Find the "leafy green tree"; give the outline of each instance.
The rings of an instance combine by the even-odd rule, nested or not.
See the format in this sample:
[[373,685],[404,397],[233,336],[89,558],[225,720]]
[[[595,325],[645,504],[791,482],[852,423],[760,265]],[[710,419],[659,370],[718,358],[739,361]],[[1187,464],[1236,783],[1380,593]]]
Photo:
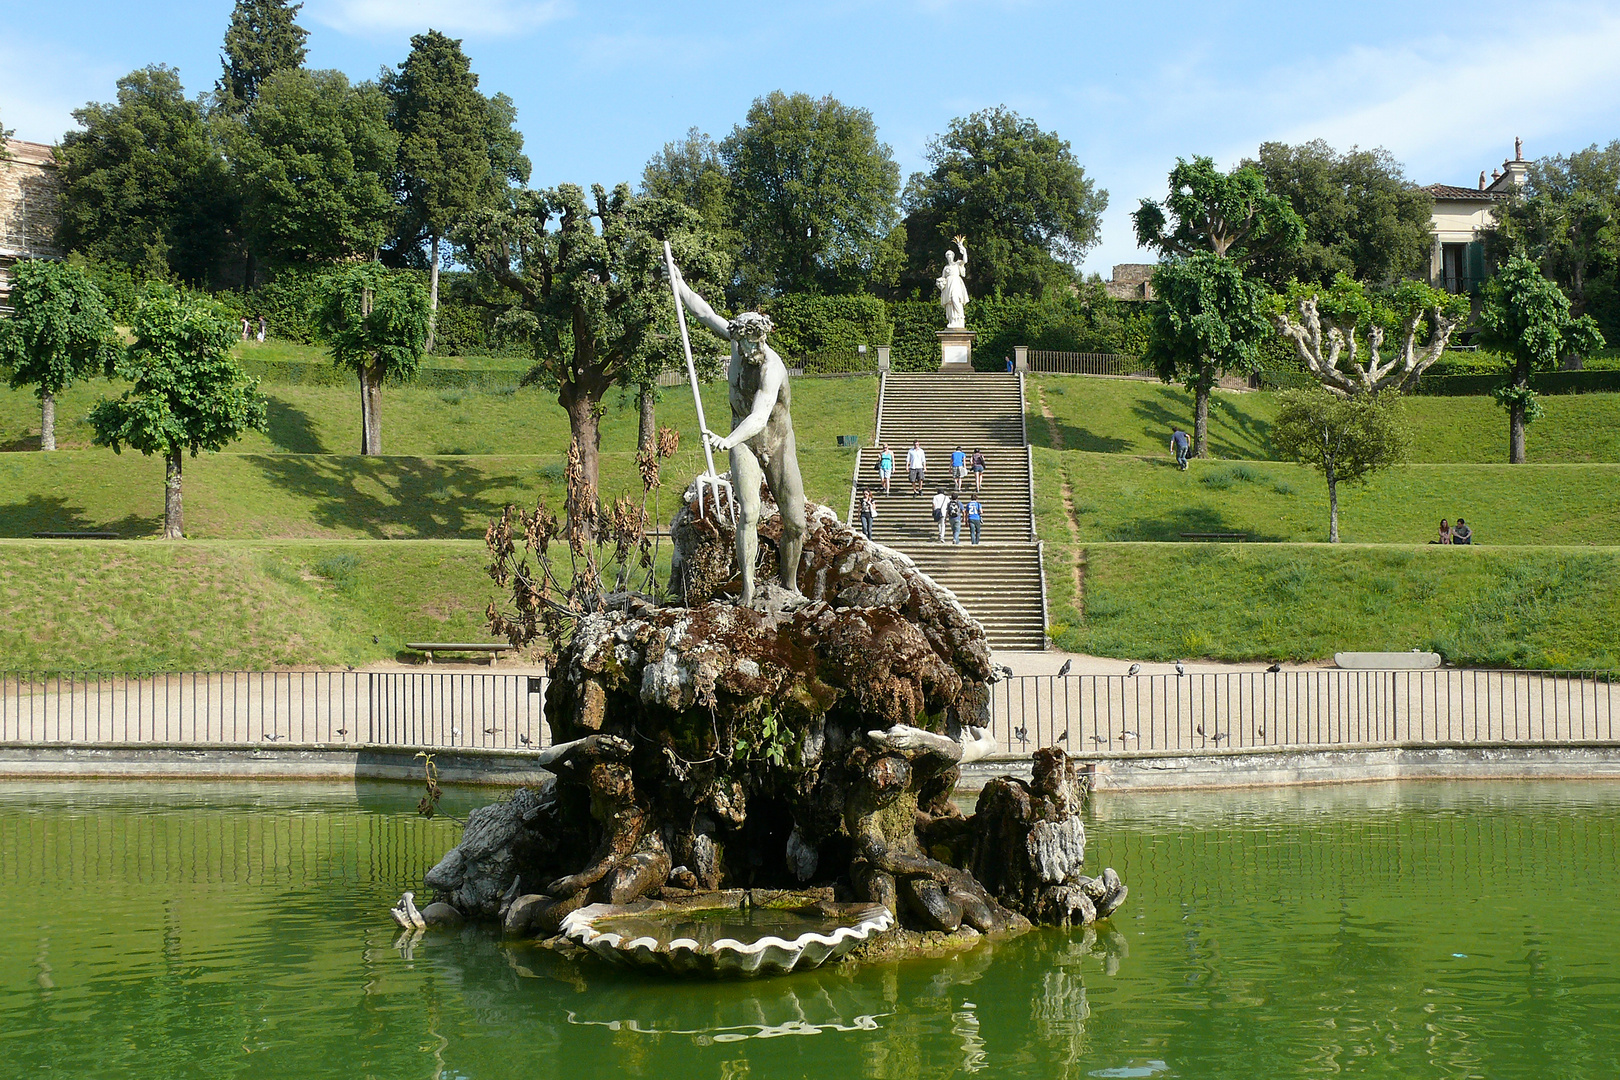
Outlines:
[[1514,361],[1509,381],[1495,393],[1498,403],[1508,410],[1510,422],[1510,463],[1525,463],[1525,427],[1543,413],[1529,382],[1533,371],[1555,369],[1561,356],[1571,353],[1587,353],[1603,347],[1604,338],[1590,315],[1571,317],[1569,298],[1526,256],[1514,256],[1486,283],[1477,320],[1480,330],[1476,340],[1484,347],[1505,353]]
[[164,277],[171,273],[188,282],[205,285],[229,245],[237,211],[229,173],[219,143],[198,102],[186,100],[177,69],[156,65],[133,72],[118,80],[116,104],[90,103],[72,114],[83,129],[67,133],[58,151],[64,187],[57,241],[63,249],[124,266],[148,276]]
[[1138,245],[1155,249],[1168,256],[1209,252],[1245,263],[1271,250],[1297,251],[1305,236],[1304,223],[1285,199],[1268,191],[1261,172],[1245,165],[1227,173],[1219,172],[1211,158],[1199,156],[1189,162],[1181,158],[1169,174],[1170,194],[1163,203],[1144,198],[1133,217]]
[[1572,154],[1541,159],[1530,164],[1524,186],[1506,203],[1498,207],[1495,227],[1486,234],[1487,256],[1499,265],[1515,254],[1532,258],[1569,298],[1574,315],[1591,314],[1610,339],[1620,333],[1620,139],[1602,147],[1595,145]]
[[682,203],[697,212],[707,230],[718,238],[729,236],[736,243],[733,232],[731,179],[718,145],[707,135],[694,126],[681,141],[667,143],[644,167],[639,195],[646,198],[666,199]]
[[233,165],[242,190],[244,223],[252,249],[273,266],[371,257],[390,234],[398,214],[389,181],[393,173],[398,139],[387,123],[387,98],[374,83],[351,84],[341,72],[294,69],[276,73],[259,86],[259,99],[233,139]]
[[1267,292],[1260,283],[1248,280],[1234,261],[1206,251],[1162,263],[1152,279],[1156,302],[1152,310],[1148,343],[1144,358],[1165,382],[1180,379],[1195,396],[1194,454],[1201,459],[1208,456],[1208,414],[1210,393],[1222,371],[1252,373],[1261,361],[1260,344],[1272,326]]
[[216,87],[219,98],[229,111],[237,111],[254,103],[264,82],[277,72],[300,68],[306,56],[307,31],[294,21],[303,3],[289,3],[285,0],[237,0],[226,32],[222,57],[223,74]]
[[[396,184],[404,209],[404,235],[427,235],[430,313],[438,311],[442,241],[452,226],[476,206],[487,204],[504,192],[507,177],[498,171],[491,152],[492,104],[477,90],[478,80],[459,41],[435,31],[411,38],[412,50],[397,72],[386,77],[383,88],[390,102],[389,122],[399,136]],[[514,180],[527,180],[529,162],[521,156],[521,135],[516,135],[520,168],[515,161],[499,167],[521,172]],[[433,352],[435,335],[431,321],[425,349]],[[508,121],[505,131],[515,135]]]
[[926,292],[937,274],[941,256],[954,236],[964,236],[974,264],[968,287],[976,297],[998,294],[1041,296],[1048,289],[1066,290],[1078,281],[1075,266],[1097,242],[1101,215],[1107,204],[1107,192],[1098,190],[1073,155],[1068,142],[1003,106],[953,120],[946,132],[929,143],[930,170],[912,175],[905,191],[907,271],[902,284]]
[[121,348],[103,297],[82,268],[67,263],[28,259],[11,268],[13,317],[0,321],[0,363],[10,367],[9,384],[13,390],[32,385],[41,403],[41,451],[55,451],[55,397],[76,382],[104,372],[110,374]]
[[360,383],[362,426],[361,455],[381,455],[380,395],[383,381],[404,382],[413,376],[418,368],[431,325],[428,297],[413,272],[387,269],[376,263],[361,263],[330,275],[324,282],[318,319],[336,365],[356,371]]
[[200,450],[218,451],[247,431],[267,429],[267,406],[256,381],[246,376],[230,353],[238,329],[211,300],[183,296],[170,289],[156,289],[139,305],[133,327],[134,341],[116,366],[115,375],[133,385],[118,400],[101,399],[88,414],[95,442],[120,453],[126,445],[146,455],[162,454],[165,461],[165,539],[179,539],[183,534],[182,465],[186,451],[195,457]]
[[1325,477],[1328,487],[1330,511],[1329,543],[1339,543],[1338,483],[1347,482],[1364,483],[1370,475],[1403,461],[1409,445],[1400,396],[1394,392],[1370,393],[1348,397],[1332,394],[1324,388],[1285,390],[1278,394],[1278,409],[1270,437],[1273,448],[1285,458],[1314,467]]
[[897,219],[899,169],[887,145],[880,142],[870,111],[844,105],[830,96],[820,99],[777,91],[754,101],[743,125],[738,125],[719,147],[730,177],[734,220],[742,239],[740,296],[756,298],[767,293],[799,290],[832,293],[857,291],[875,271],[882,271],[889,234]]
[[1451,294],[1412,279],[1383,290],[1374,290],[1340,272],[1329,288],[1297,282],[1273,301],[1277,330],[1291,343],[1309,371],[1330,391],[1347,396],[1413,388],[1421,375],[1442,355],[1454,331],[1466,322],[1470,313],[1468,296]]
[[1384,148],[1338,152],[1321,140],[1291,146],[1277,141],[1261,144],[1257,159],[1242,162],[1262,175],[1267,191],[1287,201],[1304,224],[1304,240],[1297,248],[1274,247],[1255,256],[1254,271],[1274,288],[1283,289],[1291,279],[1327,287],[1341,273],[1358,281],[1383,285],[1411,276],[1426,276],[1431,247],[1430,217],[1433,198],[1405,178],[1401,165]]
[[[457,240],[473,265],[512,292],[515,301],[502,318],[505,326],[528,337],[536,362],[523,381],[553,390],[569,417],[573,452],[577,453],[584,504],[594,507],[599,486],[599,419],[605,394],[612,386],[643,387],[680,352],[670,288],[663,275],[663,240],[668,240],[685,277],[695,288],[710,287],[725,280],[728,269],[694,211],[673,201],[637,198],[624,183],[610,192],[593,186],[591,202],[576,185],[519,193],[511,207],[474,212]],[[589,522],[584,523],[586,537],[595,535]]]

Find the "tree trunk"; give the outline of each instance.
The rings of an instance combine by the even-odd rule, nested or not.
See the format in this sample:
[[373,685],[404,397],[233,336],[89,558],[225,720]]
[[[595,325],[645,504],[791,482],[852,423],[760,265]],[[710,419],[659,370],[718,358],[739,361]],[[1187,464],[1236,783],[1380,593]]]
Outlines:
[[380,395],[382,380],[381,364],[373,363],[363,366],[360,371],[362,416],[362,434],[361,455],[382,455],[380,428]]
[[430,321],[424,351],[430,354],[434,351],[436,340],[436,316],[439,303],[440,247],[440,237],[436,234],[430,237]]
[[165,476],[165,518],[163,535],[165,539],[179,539],[183,537],[182,471],[183,459],[183,448],[172,446],[167,454]]
[[638,448],[644,452],[654,446],[657,436],[655,407],[656,387],[648,386],[641,389],[639,398],[640,414]]
[[55,424],[56,405],[53,394],[47,391],[41,391],[41,428],[40,451],[56,451]]
[[1326,477],[1329,491],[1330,511],[1330,528],[1329,543],[1339,543],[1338,505],[1336,483],[1336,474],[1331,465],[1326,471]]
[[[1526,410],[1522,402],[1517,402],[1509,407],[1510,435],[1509,462],[1513,464],[1523,464],[1526,460]],[[1528,387],[1529,377],[1528,371],[1520,371],[1515,373],[1514,385],[1517,390]]]
[[[600,435],[596,396],[570,383],[564,383],[559,395],[559,401],[568,413],[572,440],[579,448],[581,472],[585,490],[580,493],[579,501],[589,505],[597,504],[599,496],[599,457]],[[587,544],[594,543],[594,531],[589,522],[582,522],[582,538]]]
[[1210,379],[1200,379],[1195,391],[1194,457],[1205,459],[1209,457],[1208,442],[1208,419],[1210,395]]

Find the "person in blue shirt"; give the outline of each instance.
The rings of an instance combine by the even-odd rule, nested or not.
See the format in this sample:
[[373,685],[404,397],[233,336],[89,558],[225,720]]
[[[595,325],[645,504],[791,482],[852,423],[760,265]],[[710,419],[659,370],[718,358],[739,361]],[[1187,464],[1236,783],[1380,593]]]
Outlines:
[[982,504],[976,495],[966,503],[966,516],[969,527],[971,544],[978,545],[980,541],[980,534],[982,515]]
[[967,461],[965,452],[959,444],[954,450],[951,456],[952,473],[956,492],[961,492],[965,481]]
[[1188,459],[1191,441],[1188,434],[1177,427],[1172,426],[1171,447],[1174,451],[1178,467],[1182,471],[1186,471],[1188,467]]

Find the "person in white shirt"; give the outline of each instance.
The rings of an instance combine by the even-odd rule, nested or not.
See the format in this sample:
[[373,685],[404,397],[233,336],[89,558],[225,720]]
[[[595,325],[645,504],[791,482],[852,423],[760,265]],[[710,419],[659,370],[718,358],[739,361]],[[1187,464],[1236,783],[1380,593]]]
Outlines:
[[943,489],[939,489],[933,499],[933,516],[938,528],[938,539],[940,543],[946,543],[946,530],[947,526],[946,513],[950,498]]
[[922,494],[925,482],[926,466],[926,455],[920,444],[920,440],[915,440],[913,446],[907,452],[906,459],[913,496]]

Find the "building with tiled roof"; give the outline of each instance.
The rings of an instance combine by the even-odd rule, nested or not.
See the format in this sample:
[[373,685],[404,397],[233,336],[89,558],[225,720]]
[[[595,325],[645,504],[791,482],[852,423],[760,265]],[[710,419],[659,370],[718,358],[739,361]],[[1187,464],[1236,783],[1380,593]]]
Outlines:
[[51,146],[9,139],[5,143],[6,155],[0,158],[0,310],[8,307],[10,284],[9,268],[22,258],[60,258],[54,239],[59,217],[58,201],[61,190],[59,170]]
[[1476,188],[1436,183],[1422,188],[1434,198],[1431,213],[1432,246],[1429,283],[1455,293],[1471,293],[1483,282],[1487,274],[1484,256],[1483,232],[1495,225],[1496,206],[1509,198],[1525,181],[1529,164],[1522,158],[1522,142],[1516,138],[1514,155],[1488,178],[1482,170]]

